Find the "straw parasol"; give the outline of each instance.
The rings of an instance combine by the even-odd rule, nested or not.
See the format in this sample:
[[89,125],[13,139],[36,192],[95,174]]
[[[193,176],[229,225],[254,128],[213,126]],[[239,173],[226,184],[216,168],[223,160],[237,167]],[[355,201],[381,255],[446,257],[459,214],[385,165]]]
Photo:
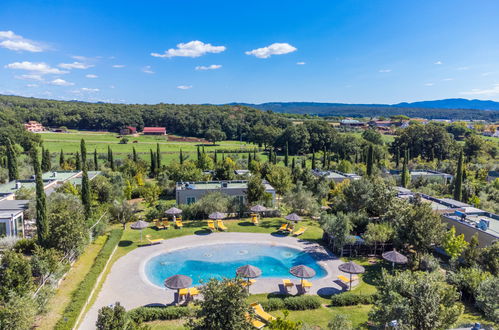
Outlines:
[[287,220],[292,221],[300,221],[303,219],[295,213],[292,213],[288,215],[284,218]]
[[259,268],[248,264],[240,267],[236,270],[237,277],[238,276],[248,279],[248,283],[247,287],[249,292],[249,279],[251,278],[255,278],[261,276],[262,272]]
[[172,215],[174,220],[175,220],[177,214],[178,215],[182,213],[182,210],[175,207],[173,207],[165,211],[165,214],[168,215]]
[[209,218],[214,220],[223,219],[226,217],[226,214],[221,212],[214,212],[209,215]]
[[168,288],[177,290],[189,287],[192,283],[192,279],[189,276],[177,274],[168,278],[164,281],[164,285]]
[[359,265],[352,261],[350,261],[350,262],[339,265],[339,270],[343,272],[351,274],[350,275],[350,289],[351,291],[352,275],[353,274],[360,274],[365,272],[365,268]]
[[139,220],[138,222],[132,223],[130,227],[133,229],[140,229],[141,236],[140,240],[142,241],[142,231],[143,229],[148,227],[149,225],[149,223],[142,220]]
[[310,278],[315,276],[316,274],[315,270],[307,266],[303,265],[298,265],[291,268],[290,271],[291,274],[299,278],[301,278],[301,284],[303,284],[303,279],[306,278]]
[[408,258],[400,253],[398,252],[394,249],[394,250],[386,252],[385,251],[382,255],[383,259],[392,263],[392,271],[394,267],[394,264],[405,264],[408,262]]
[[249,209],[253,212],[264,212],[268,209],[267,208],[261,205],[256,205],[252,207]]

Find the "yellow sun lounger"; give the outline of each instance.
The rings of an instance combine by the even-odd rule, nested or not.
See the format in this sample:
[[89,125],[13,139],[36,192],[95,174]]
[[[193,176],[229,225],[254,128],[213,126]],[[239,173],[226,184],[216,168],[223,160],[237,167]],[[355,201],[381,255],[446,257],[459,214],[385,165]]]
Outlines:
[[252,303],[251,305],[254,310],[256,315],[262,319],[267,322],[269,322],[276,319],[275,317],[268,313],[264,311],[263,307],[258,303]]
[[306,230],[308,228],[301,227],[303,228],[301,228],[295,232],[294,231],[293,236],[299,236],[303,234]]
[[283,280],[283,284],[286,289],[287,289],[294,286],[294,282],[293,284],[289,279],[283,279],[282,282]]
[[279,232],[286,231],[288,228],[288,224],[286,223],[284,224],[282,224],[280,228],[278,230]]
[[200,292],[199,292],[198,288],[194,287],[190,288],[189,287],[188,293],[190,298],[192,299],[196,296],[199,295]]
[[164,228],[164,229],[168,229],[170,226],[169,222],[167,221],[169,220],[164,220],[163,219],[162,224]]
[[246,318],[252,325],[254,327],[257,329],[263,329],[261,328],[265,327],[265,323],[257,319],[251,317],[249,313],[246,313]]
[[207,222],[209,230],[213,231],[212,232],[216,231],[216,226],[215,228],[214,221],[212,220],[208,220],[208,222]]
[[256,281],[255,279],[249,279],[249,281],[246,281],[242,282],[242,285],[243,287],[252,285],[257,282]]
[[151,239],[151,236],[150,235],[146,235],[146,239],[149,243],[150,245],[159,244],[160,244],[162,240],[163,242],[163,239],[159,238],[161,239]]
[[154,223],[156,228],[159,230],[164,228],[163,224],[157,219],[153,220],[155,221]]
[[338,275],[337,278],[342,282],[346,283],[350,283],[352,281],[352,282],[358,279],[358,277],[356,276],[352,276],[352,280],[350,280],[350,279],[345,276],[341,275]]
[[256,214],[252,214],[252,219],[251,217],[252,222],[254,225],[258,225],[259,224],[259,220],[257,215]]
[[185,288],[183,289],[179,289],[178,294],[179,294],[179,298],[182,299],[183,297],[187,297],[187,296],[189,293],[189,289]]
[[312,286],[312,283],[306,280],[303,280],[302,282],[302,286],[304,289],[309,288],[313,287]]
[[182,220],[176,220],[175,222],[175,226],[178,228],[182,228],[183,226]]
[[228,229],[224,224],[222,220],[217,220],[217,226],[219,230],[226,231]]

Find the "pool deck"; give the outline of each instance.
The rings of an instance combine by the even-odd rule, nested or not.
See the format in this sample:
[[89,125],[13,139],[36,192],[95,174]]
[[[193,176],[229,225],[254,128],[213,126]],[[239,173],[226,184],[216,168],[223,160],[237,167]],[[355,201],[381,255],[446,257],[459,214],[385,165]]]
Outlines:
[[[144,273],[144,265],[150,258],[159,254],[170,252],[174,250],[212,244],[235,243],[255,243],[277,245],[304,250],[310,253],[314,258],[328,273],[325,277],[311,281],[314,286],[308,291],[313,294],[329,295],[340,292],[346,288],[337,282],[337,275],[347,275],[338,270],[338,266],[342,263],[337,257],[318,244],[286,236],[276,236],[268,234],[242,233],[230,232],[228,233],[214,233],[207,235],[193,235],[164,240],[160,244],[140,247],[134,250],[117,260],[112,267],[101,289],[95,302],[84,317],[78,329],[95,329],[98,311],[101,307],[110,305],[119,302],[128,310],[134,308],[147,305],[168,305],[174,301],[174,295],[176,291],[165,288],[161,288],[149,282]],[[249,288],[252,294],[262,293],[283,292],[282,278],[263,278],[258,280]],[[288,278],[295,284],[299,284],[300,280],[290,274]],[[297,294],[296,286],[289,293]]]

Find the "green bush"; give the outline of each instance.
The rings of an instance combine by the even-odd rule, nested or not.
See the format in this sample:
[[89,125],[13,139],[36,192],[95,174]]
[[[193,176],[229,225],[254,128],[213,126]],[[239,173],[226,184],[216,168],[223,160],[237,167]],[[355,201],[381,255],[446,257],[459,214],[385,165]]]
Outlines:
[[282,298],[269,298],[268,300],[261,303],[262,307],[266,310],[271,311],[284,309],[291,310],[305,310],[316,309],[321,306],[321,301],[319,297],[313,296],[304,295],[302,296],[293,296]]
[[348,292],[344,292],[346,293],[341,293],[337,295],[333,295],[331,299],[331,305],[334,306],[349,306],[363,304],[372,304],[374,300],[374,296],[372,295],[361,295]]
[[28,255],[32,254],[37,244],[35,239],[28,239],[25,238],[18,240],[15,244],[13,248],[16,252],[22,253],[26,255]]
[[194,309],[186,307],[168,306],[170,307],[141,307],[134,309],[130,310],[128,313],[131,319],[138,324],[144,322],[148,322],[158,320],[171,320],[189,317],[194,315]]
[[122,229],[113,229],[111,232],[106,242],[97,256],[90,270],[83,280],[79,284],[78,288],[73,291],[71,296],[71,301],[64,311],[63,314],[55,326],[55,329],[59,330],[66,329],[72,329],[75,325],[75,323],[96,282],[98,277],[101,273],[116,245],[117,245],[121,238],[123,231]]

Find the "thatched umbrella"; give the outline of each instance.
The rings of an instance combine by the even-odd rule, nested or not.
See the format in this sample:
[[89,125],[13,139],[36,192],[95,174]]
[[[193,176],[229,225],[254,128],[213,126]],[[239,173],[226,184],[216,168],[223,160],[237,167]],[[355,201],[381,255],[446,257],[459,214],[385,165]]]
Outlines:
[[142,220],[139,220],[138,222],[132,223],[130,227],[133,229],[140,229],[141,236],[140,240],[142,241],[142,231],[143,229],[148,227],[149,225],[149,223]]
[[182,289],[190,287],[192,283],[192,279],[189,277],[185,275],[181,275],[177,274],[179,275],[175,275],[168,278],[164,281],[164,285],[168,288],[172,289],[177,290],[177,296],[180,297],[179,293],[180,289]]
[[408,258],[400,253],[398,252],[394,249],[393,251],[384,252],[382,255],[383,259],[392,263],[392,271],[394,267],[395,262],[397,264],[405,264],[408,262]]
[[292,213],[288,215],[284,218],[287,220],[292,221],[300,221],[303,219],[295,213]]
[[252,207],[249,209],[253,212],[258,212],[256,213],[262,212],[264,212],[268,209],[267,208],[261,205],[256,205]]
[[252,278],[256,278],[260,276],[261,276],[262,272],[259,268],[248,264],[240,267],[236,270],[236,275],[245,278],[247,278],[248,282],[248,292],[249,290],[249,279]]
[[315,276],[316,274],[315,270],[307,266],[303,265],[298,265],[291,268],[290,271],[291,274],[299,278],[301,278],[301,284],[303,284],[303,279],[306,278],[311,278]]
[[214,212],[209,215],[209,218],[215,220],[224,219],[226,216],[226,214],[221,212]]
[[174,220],[176,219],[176,215],[178,215],[182,213],[182,210],[175,207],[173,207],[165,211],[165,214],[168,215],[172,215]]
[[352,279],[352,274],[360,274],[365,272],[365,268],[359,265],[352,261],[350,261],[350,262],[339,265],[339,270],[350,274],[350,289],[351,291]]

